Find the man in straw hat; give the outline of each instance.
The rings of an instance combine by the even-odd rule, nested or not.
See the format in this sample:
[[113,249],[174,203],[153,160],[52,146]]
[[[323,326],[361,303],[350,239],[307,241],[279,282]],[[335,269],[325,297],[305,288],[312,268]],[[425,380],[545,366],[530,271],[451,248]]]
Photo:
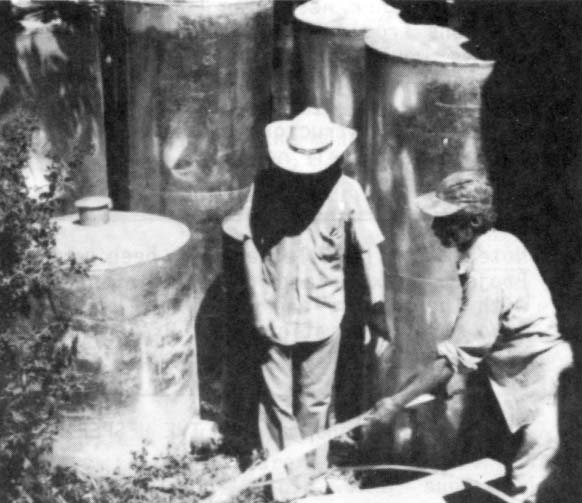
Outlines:
[[[378,245],[384,239],[358,182],[341,173],[341,156],[356,138],[356,131],[332,123],[324,109],[309,108],[291,121],[277,121],[266,126],[266,137],[272,166],[258,175],[244,208],[224,225],[228,233],[243,240],[244,256],[255,326],[265,344],[264,356],[261,363],[262,385],[259,413],[259,434],[263,448],[271,454],[326,428],[340,341],[340,325],[344,312],[344,255],[347,239],[352,239],[362,256],[364,272],[369,288],[369,326],[379,351],[386,349],[389,338],[384,310],[383,267]],[[307,464],[318,474],[327,468],[327,447],[322,447],[307,459],[274,472],[272,486],[274,499],[285,500],[300,496],[306,489],[305,477]]]
[[474,171],[462,171],[451,174],[442,181],[436,191],[421,196],[416,200],[420,210],[433,218],[432,230],[445,247],[455,247],[459,252],[458,272],[462,288],[462,305],[450,337],[438,345],[434,363],[419,372],[415,380],[398,393],[377,403],[375,417],[382,422],[388,422],[410,399],[447,381],[456,373],[467,373],[483,367],[511,434],[519,433],[520,447],[512,460],[510,469],[512,490],[518,502],[535,502],[539,487],[550,475],[552,461],[559,447],[557,396],[560,373],[572,363],[571,347],[561,338],[550,293],[529,253],[521,242],[511,234],[494,229],[493,191],[485,177]]

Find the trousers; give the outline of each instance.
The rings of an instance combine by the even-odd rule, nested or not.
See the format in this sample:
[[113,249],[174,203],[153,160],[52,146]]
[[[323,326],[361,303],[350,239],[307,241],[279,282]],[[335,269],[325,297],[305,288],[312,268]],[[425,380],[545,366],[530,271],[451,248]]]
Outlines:
[[511,482],[517,494],[513,495],[517,502],[532,503],[537,502],[537,493],[542,483],[550,479],[554,468],[554,460],[559,449],[560,445],[558,417],[558,407],[557,400],[546,404],[532,422],[522,428],[520,432],[521,444],[511,466]]
[[[331,400],[340,343],[339,327],[330,337],[318,342],[300,343],[290,346],[270,344],[261,365],[262,387],[259,406],[258,427],[262,448],[271,455],[306,437],[314,434],[326,428]],[[319,448],[304,458],[276,468],[272,474],[272,497],[280,502],[302,496],[305,491],[309,469],[319,474],[328,468],[328,445]]]

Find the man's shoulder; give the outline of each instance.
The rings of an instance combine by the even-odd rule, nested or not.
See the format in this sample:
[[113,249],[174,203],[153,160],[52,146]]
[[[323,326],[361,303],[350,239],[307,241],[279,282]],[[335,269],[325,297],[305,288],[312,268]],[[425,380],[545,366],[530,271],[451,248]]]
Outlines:
[[518,237],[511,233],[493,228],[489,231],[482,235],[478,242],[480,246],[485,250],[506,249],[526,250],[525,246]]
[[359,182],[353,178],[347,175],[342,174],[338,180],[336,186],[341,194],[343,198],[348,199],[357,197],[361,197],[364,193],[363,189]]
[[470,253],[471,257],[471,262],[485,264],[490,267],[495,264],[498,266],[505,264],[512,263],[524,265],[523,261],[528,260],[530,255],[525,246],[518,237],[508,232],[502,231],[496,229],[492,229],[481,236],[480,236]]
[[338,180],[338,184],[340,184],[345,187],[352,188],[360,189],[361,190],[362,188],[359,182],[355,179],[345,174],[341,174]]

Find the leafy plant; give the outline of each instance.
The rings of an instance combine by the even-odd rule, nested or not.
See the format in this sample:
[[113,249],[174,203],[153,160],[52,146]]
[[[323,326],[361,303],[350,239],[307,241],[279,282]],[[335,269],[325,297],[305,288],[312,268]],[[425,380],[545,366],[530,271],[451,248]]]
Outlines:
[[27,165],[33,134],[38,130],[38,119],[23,107],[0,123],[0,480],[0,497],[15,501],[51,501],[46,494],[50,472],[47,458],[57,427],[59,407],[78,387],[76,376],[70,364],[76,353],[75,343],[69,346],[62,343],[67,329],[67,320],[59,316],[45,316],[46,308],[50,310],[52,289],[66,274],[86,272],[88,266],[59,259],[54,253],[56,225],[52,219],[58,207],[57,195],[66,180],[67,167],[56,158],[48,168],[46,191],[37,197],[31,197],[23,172]]

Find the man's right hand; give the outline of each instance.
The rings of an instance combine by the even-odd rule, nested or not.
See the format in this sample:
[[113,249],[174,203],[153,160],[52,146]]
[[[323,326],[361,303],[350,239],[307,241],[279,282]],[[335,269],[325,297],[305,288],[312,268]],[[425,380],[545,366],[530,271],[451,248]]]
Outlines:
[[256,329],[260,335],[264,337],[272,340],[276,338],[276,334],[274,324],[274,319],[275,317],[273,311],[267,306],[259,306],[254,309],[254,324]]
[[266,305],[262,305],[254,308],[254,324],[257,331],[261,336],[266,338],[271,341],[284,345],[289,345],[289,342],[283,336],[283,332],[280,328],[279,322],[276,315],[270,306]]

